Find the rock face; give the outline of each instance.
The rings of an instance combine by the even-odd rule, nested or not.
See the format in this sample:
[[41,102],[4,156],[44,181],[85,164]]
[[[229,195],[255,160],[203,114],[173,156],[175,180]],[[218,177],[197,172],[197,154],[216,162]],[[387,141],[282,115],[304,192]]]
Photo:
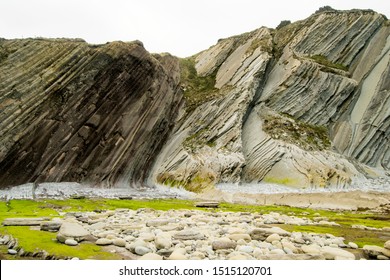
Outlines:
[[198,191],[218,182],[268,182],[300,187],[346,186],[366,176],[378,176],[390,171],[390,96],[389,92],[390,50],[390,23],[384,16],[372,11],[342,11],[317,12],[307,19],[273,29],[263,27],[251,32],[221,40],[214,46],[190,58],[178,59],[168,55],[149,55],[140,44],[115,42],[99,46],[89,45],[82,41],[60,40],[0,40],[0,187],[32,182],[53,181],[72,181],[109,186],[117,185],[164,184]]
[[[263,28],[242,35],[220,40],[215,46],[187,60],[183,68],[190,72],[189,63],[195,69],[196,81],[184,75],[184,86],[187,110],[180,116],[169,141],[158,158],[154,170],[154,180],[172,185],[184,185],[192,189],[201,189],[209,183],[226,182],[257,182],[262,181],[300,187],[346,186],[368,174],[376,176],[389,169],[390,156],[389,131],[390,97],[389,90],[390,28],[386,17],[371,11],[354,11],[333,11],[317,13],[305,20],[293,23],[275,30]],[[204,84],[207,79],[214,80],[214,89],[197,90],[197,84]],[[209,90],[207,97],[201,94]]]
[[128,185],[135,183],[143,184],[155,157],[164,143],[172,125],[182,96],[178,93],[179,73],[178,60],[168,55],[152,56],[138,43],[129,43],[115,42],[99,46],[89,45],[82,41],[60,40],[0,40],[0,47],[0,150],[0,186],[9,186],[27,182],[60,181],[75,181],[108,186],[121,183]]

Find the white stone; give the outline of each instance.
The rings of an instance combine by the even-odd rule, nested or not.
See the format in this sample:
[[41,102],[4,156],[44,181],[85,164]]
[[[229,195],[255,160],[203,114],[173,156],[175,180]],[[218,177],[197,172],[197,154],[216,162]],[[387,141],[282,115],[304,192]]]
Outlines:
[[390,240],[389,240],[385,242],[384,247],[386,249],[390,250]]
[[349,241],[348,246],[353,249],[358,249],[358,245],[356,243],[350,242]]
[[126,241],[124,239],[120,238],[115,238],[117,239],[113,239],[113,245],[120,247],[125,247],[126,245]]
[[111,245],[113,241],[110,239],[105,238],[101,238],[97,240],[96,240],[95,244],[100,246],[104,246]]
[[327,260],[334,260],[336,256],[337,257],[338,257],[351,260],[355,260],[355,255],[345,250],[339,248],[335,248],[327,246],[321,248],[321,252]]
[[77,246],[78,244],[78,242],[76,240],[72,239],[66,239],[65,242],[66,245],[71,246]]
[[310,244],[312,245],[302,245],[301,248],[304,253],[309,254],[320,254],[321,252],[321,247],[315,244]]
[[237,251],[250,254],[253,253],[254,248],[250,246],[240,246]]
[[280,238],[279,234],[275,233],[270,235],[266,238],[266,242],[272,243],[274,241],[279,241],[281,240],[281,236]]
[[17,251],[13,249],[8,249],[8,254],[12,255],[16,255],[17,253]]
[[163,257],[157,254],[153,253],[149,253],[145,254],[138,259],[139,260],[163,260]]

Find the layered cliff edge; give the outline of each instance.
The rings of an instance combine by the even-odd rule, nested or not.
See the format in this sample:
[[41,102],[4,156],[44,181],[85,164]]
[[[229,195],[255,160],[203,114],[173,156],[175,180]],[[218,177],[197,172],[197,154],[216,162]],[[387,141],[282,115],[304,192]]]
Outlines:
[[198,191],[220,182],[270,182],[296,187],[346,186],[366,177],[385,176],[390,169],[390,23],[384,16],[372,11],[328,11],[317,13],[305,20],[284,25],[274,29],[263,27],[249,33],[220,40],[211,48],[189,58],[180,59],[167,55],[150,55],[139,42],[128,43],[116,42],[96,46],[77,40],[50,40],[44,39],[0,40],[0,181],[0,186],[5,187],[30,182],[48,182],[73,181],[102,186],[136,186],[159,183]]

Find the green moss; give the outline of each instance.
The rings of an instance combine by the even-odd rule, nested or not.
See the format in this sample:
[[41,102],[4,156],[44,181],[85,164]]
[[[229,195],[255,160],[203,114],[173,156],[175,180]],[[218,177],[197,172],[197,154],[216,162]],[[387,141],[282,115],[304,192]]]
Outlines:
[[343,226],[337,227],[339,226],[304,226],[284,225],[280,225],[280,227],[288,231],[307,232],[309,233],[324,234],[328,233],[336,236],[345,238],[345,243],[352,242],[356,243],[359,247],[363,247],[365,245],[372,245],[383,246],[389,237],[389,236],[379,234],[378,232],[358,229],[353,229],[349,227]]
[[327,128],[323,126],[318,126],[303,122],[292,117],[292,116],[285,114],[278,115],[272,114],[274,115],[262,113],[263,123],[262,129],[273,138],[294,144],[305,150],[320,150],[329,149],[331,145]]
[[0,232],[3,234],[8,234],[18,239],[18,245],[27,252],[36,252],[44,250],[50,254],[48,255],[54,255],[61,258],[68,257],[77,257],[81,259],[120,259],[117,255],[102,251],[102,247],[92,244],[82,243],[76,246],[69,246],[59,243],[56,239],[56,233],[52,233],[43,231],[30,230],[29,227],[19,226],[8,226],[6,227],[1,227]]
[[333,62],[328,60],[327,57],[326,57],[322,55],[314,55],[310,57],[311,59],[320,64],[327,67],[337,69],[344,71],[348,71],[349,69],[348,67],[342,64],[337,63],[333,63]]
[[250,47],[246,50],[246,54],[247,56],[251,56],[254,52],[256,49],[261,48],[261,50],[266,52],[271,53],[273,52],[273,47],[271,43],[271,37],[264,37],[262,38],[257,38],[253,40],[252,41]]
[[195,66],[195,57],[189,57],[191,58],[180,59],[181,75],[181,85],[184,90],[184,97],[186,101],[186,109],[188,113],[192,111],[202,104],[211,100],[219,96],[219,91],[215,88],[217,69],[211,74],[206,76],[198,76]]

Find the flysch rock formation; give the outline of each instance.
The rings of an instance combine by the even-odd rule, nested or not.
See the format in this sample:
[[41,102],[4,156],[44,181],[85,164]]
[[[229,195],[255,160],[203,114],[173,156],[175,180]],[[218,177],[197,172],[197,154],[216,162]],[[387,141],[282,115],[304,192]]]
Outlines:
[[177,59],[169,55],[151,55],[145,50],[140,42],[127,43],[115,42],[99,46],[94,46],[78,40],[46,39],[0,40],[0,185],[4,187],[30,182],[66,182],[73,181],[103,186],[142,184],[154,160],[164,143],[174,122],[182,97],[178,89],[179,79],[179,65]]
[[[345,187],[366,176],[377,176],[389,169],[390,154],[389,133],[390,116],[389,71],[390,31],[389,22],[384,16],[372,11],[329,11],[317,13],[306,19],[276,29],[262,28],[249,33],[221,40],[209,49],[188,59],[193,62],[199,79],[206,77],[215,77],[215,89],[211,93],[211,100],[184,84],[187,111],[181,115],[168,142],[157,160],[153,174],[156,181],[172,185],[184,185],[193,189],[202,189],[211,183],[226,182],[258,182],[262,181],[297,187],[323,187],[330,186]],[[196,109],[188,106],[197,103]]]
[[384,176],[390,170],[390,109],[389,79],[390,47],[390,24],[386,17],[370,10],[335,11],[330,10],[315,13],[306,20],[282,25],[275,29],[263,27],[251,32],[221,40],[209,49],[186,59],[179,59],[169,55],[150,55],[139,42],[127,43],[117,42],[96,46],[77,40],[48,40],[44,39],[0,40],[0,188],[30,182],[50,182],[73,181],[103,186],[132,186],[161,184],[184,187],[190,190],[199,191],[219,182],[268,182],[297,187],[347,186],[366,177]]

